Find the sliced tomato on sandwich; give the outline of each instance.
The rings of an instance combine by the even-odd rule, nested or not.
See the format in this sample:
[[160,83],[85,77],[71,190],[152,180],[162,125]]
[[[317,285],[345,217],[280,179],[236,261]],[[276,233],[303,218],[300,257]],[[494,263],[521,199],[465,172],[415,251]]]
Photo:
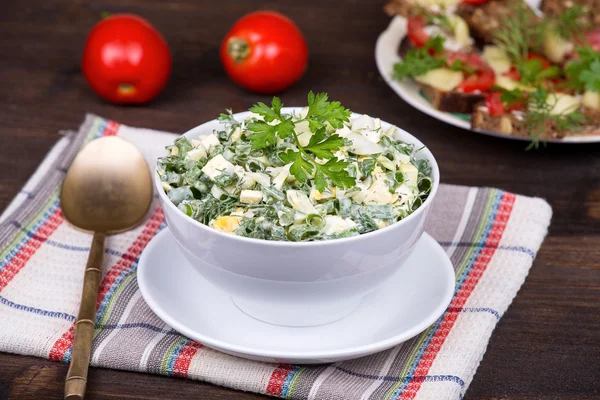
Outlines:
[[422,16],[417,16],[409,19],[407,23],[407,34],[409,38],[414,45],[418,47],[423,47],[429,39],[429,35],[425,31],[425,21]]
[[495,73],[491,68],[478,54],[474,53],[467,54],[459,52],[453,52],[448,55],[447,62],[448,66],[453,66],[458,62],[462,65],[458,65],[468,77],[459,85],[459,89],[466,93],[471,93],[479,91],[484,92],[488,91],[495,84]]
[[502,92],[498,91],[494,91],[487,94],[485,98],[485,105],[488,109],[489,114],[493,116],[499,116],[504,114],[509,111],[514,111],[523,110],[526,108],[522,100],[518,101],[510,105],[508,105],[502,101]]

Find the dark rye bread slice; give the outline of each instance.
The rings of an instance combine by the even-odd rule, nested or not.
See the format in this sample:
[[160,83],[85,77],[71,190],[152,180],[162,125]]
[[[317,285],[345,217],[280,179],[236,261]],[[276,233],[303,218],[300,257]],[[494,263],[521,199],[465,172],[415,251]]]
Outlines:
[[445,92],[439,90],[431,86],[416,82],[421,88],[423,94],[432,105],[435,108],[441,111],[453,113],[458,113],[471,114],[478,103],[482,102],[485,98],[485,94],[481,93],[466,93],[456,90]]
[[[475,105],[476,104],[484,100],[485,96],[484,94],[467,94],[459,91],[443,92],[430,86],[416,82],[419,86],[423,94],[432,105],[438,110],[447,112],[471,114]],[[398,54],[402,59],[410,49],[415,47],[407,36],[401,42],[398,49]]]
[[[490,115],[484,103],[477,104],[471,116],[471,128],[475,130],[490,131],[508,135],[523,137],[530,137],[529,130],[523,123],[523,113],[519,112],[512,112],[499,116],[494,116]],[[586,118],[586,123],[578,130],[561,135],[557,134],[555,124],[549,119],[544,125],[543,133],[539,139],[560,138],[567,136],[600,136],[600,110],[593,110],[582,106],[580,110]]]
[[519,6],[519,2],[523,6],[532,22],[538,24],[541,20],[527,5],[523,0],[491,0],[480,5],[460,4],[457,9],[457,14],[465,20],[469,26],[471,34],[477,41],[485,43],[492,43],[494,39],[495,31],[502,26],[502,21],[513,13],[515,8]]
[[576,5],[582,6],[587,12],[585,16],[586,21],[589,25],[594,26],[600,25],[600,0],[542,0],[541,9],[544,14],[552,16],[560,14],[566,10]]

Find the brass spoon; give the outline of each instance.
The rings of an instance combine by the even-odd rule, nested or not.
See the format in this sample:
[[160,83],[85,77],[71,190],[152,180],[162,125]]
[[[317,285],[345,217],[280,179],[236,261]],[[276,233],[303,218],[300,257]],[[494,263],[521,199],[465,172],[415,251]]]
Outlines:
[[71,360],[65,384],[65,400],[82,400],[84,396],[95,325],[96,304],[104,252],[104,240],[107,234],[125,231],[140,223],[148,211],[152,198],[152,186],[150,173],[143,156],[134,145],[120,138],[114,136],[97,139],[85,146],[75,158],[65,177],[60,196],[62,211],[67,221],[76,227],[94,233],[91,247],[85,271],[82,298],[75,327],[75,333]]

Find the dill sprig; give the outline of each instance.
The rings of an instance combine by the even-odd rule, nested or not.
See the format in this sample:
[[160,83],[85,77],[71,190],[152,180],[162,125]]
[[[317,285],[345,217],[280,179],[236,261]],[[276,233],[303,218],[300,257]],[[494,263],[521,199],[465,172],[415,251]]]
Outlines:
[[541,70],[541,63],[537,60],[528,60],[529,50],[540,47],[544,36],[545,24],[538,22],[535,15],[524,2],[517,2],[511,5],[512,12],[506,14],[501,23],[501,27],[496,31],[494,40],[495,44],[506,52],[511,62],[517,69],[521,75],[523,83],[533,83],[538,80],[537,75]]
[[[527,128],[532,141],[528,148],[538,148],[540,140],[545,132],[553,130],[561,137],[566,133],[579,130],[585,119],[584,115],[578,111],[566,110],[566,112],[557,114],[553,113],[556,104],[556,96],[552,93],[543,88],[539,88],[528,95],[528,109],[524,115],[523,124]],[[554,102],[547,100],[555,98]]]
[[549,21],[554,31],[561,37],[566,40],[570,40],[576,37],[582,36],[585,31],[589,28],[588,18],[589,14],[589,10],[580,5],[573,5],[572,7],[568,8],[555,16],[550,18]]

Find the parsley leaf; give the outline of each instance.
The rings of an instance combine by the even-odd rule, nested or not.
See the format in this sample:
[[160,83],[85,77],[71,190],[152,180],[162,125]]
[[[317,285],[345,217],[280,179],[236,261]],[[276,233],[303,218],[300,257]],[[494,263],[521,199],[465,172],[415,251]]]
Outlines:
[[254,133],[248,136],[248,140],[252,143],[252,149],[262,149],[267,147],[276,143],[277,125],[270,125],[264,121],[259,120],[249,123],[247,128]]
[[440,52],[443,47],[444,39],[441,37],[434,37],[429,39],[423,47],[419,48],[413,48],[408,51],[402,61],[399,62],[394,65],[393,78],[399,80],[408,77],[413,77],[422,75],[434,69],[439,68],[445,65],[445,60],[432,55],[429,50],[432,49],[435,53]]
[[310,139],[309,143],[304,149],[305,151],[309,151],[319,158],[324,159],[330,159],[334,157],[333,152],[341,148],[345,144],[345,140],[337,134],[333,134],[326,138],[325,137],[325,128],[320,128]]
[[579,77],[580,80],[585,83],[585,89],[592,91],[600,91],[600,60],[594,60],[590,65],[589,69],[582,72]]
[[347,109],[337,101],[329,102],[327,93],[320,93],[316,95],[311,91],[308,95],[308,105],[309,107],[307,117],[311,131],[315,132],[319,129],[323,127],[325,122],[328,122],[333,128],[338,129],[343,128],[343,123],[348,121],[351,114],[351,111]]
[[[281,114],[282,103],[278,97],[273,97],[270,108],[264,103],[260,102],[251,107],[250,111],[263,117],[264,121],[258,120],[248,124],[248,129],[255,133],[248,137],[252,144],[253,149],[262,149],[277,143],[277,135],[283,139],[293,134],[295,126],[290,117],[286,118]],[[281,122],[272,126],[268,123],[277,120]]]
[[502,102],[506,104],[508,106],[510,106],[521,101],[525,101],[525,97],[521,90],[517,89],[512,89],[514,90],[503,90],[503,91],[500,98]]
[[600,90],[600,79],[599,75],[600,67],[600,52],[596,52],[592,47],[581,47],[576,50],[579,56],[579,58],[568,63],[565,68],[565,72],[567,79],[567,85],[571,88],[577,91],[590,90]]
[[350,188],[356,185],[355,178],[351,177],[345,169],[349,163],[345,161],[338,160],[337,158],[331,158],[324,164],[320,164],[316,163],[314,164],[317,170],[315,176],[315,185],[319,192],[323,192],[326,188],[326,182],[323,175],[327,176],[335,186],[342,188]]
[[279,137],[283,139],[293,134],[294,134],[295,125],[291,119],[290,117],[290,119],[286,119],[277,125],[278,133]]
[[280,112],[282,107],[282,103],[278,97],[273,97],[271,104],[271,107],[267,106],[265,103],[259,102],[250,108],[250,111],[254,113],[262,116],[266,122],[271,122],[275,120],[281,120],[282,118]]
[[[290,172],[299,182],[306,182],[309,176],[315,171],[315,184],[321,193],[327,188],[327,177],[336,186],[344,188],[355,186],[355,180],[345,168],[349,166],[347,162],[337,160],[333,153],[345,145],[345,140],[334,133],[327,135],[328,130],[344,128],[344,122],[348,122],[351,112],[336,101],[329,102],[327,93],[314,94],[311,90],[308,95],[308,111],[306,117],[294,122],[291,116],[281,115],[282,104],[279,98],[273,97],[270,107],[260,101],[249,110],[261,116],[264,120],[254,120],[248,124],[248,129],[253,133],[247,136],[252,145],[252,149],[256,150],[276,145],[278,137],[282,139],[292,136],[298,150],[290,149],[277,155],[286,164],[291,163]],[[314,133],[306,147],[301,146],[295,131],[295,124],[301,121],[308,121],[309,127]],[[329,161],[323,164],[316,163],[317,158]],[[279,121],[276,125],[273,121]]]
[[292,163],[290,169],[290,173],[299,181],[303,183],[307,181],[308,177],[308,174],[312,174],[314,168],[313,164],[307,161],[304,157],[301,151],[295,151],[290,149],[285,152],[279,154],[280,159],[287,164],[288,163]]

